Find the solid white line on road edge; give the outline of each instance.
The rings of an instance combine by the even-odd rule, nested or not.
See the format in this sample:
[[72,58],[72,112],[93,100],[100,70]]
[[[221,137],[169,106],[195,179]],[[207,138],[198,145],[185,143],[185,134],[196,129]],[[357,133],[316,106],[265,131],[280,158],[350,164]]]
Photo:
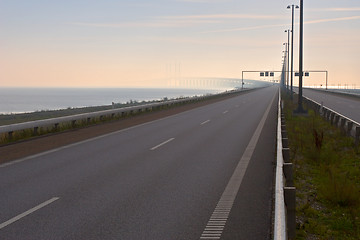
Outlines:
[[[221,217],[227,219],[229,215],[237,194],[246,171],[250,160],[252,156],[266,120],[268,116],[271,107],[277,94],[275,94],[272,100],[268,106],[252,137],[232,175],[218,203],[207,224],[200,238],[201,239],[220,239],[223,231],[225,227],[227,220],[222,221],[214,220],[219,217],[219,212],[221,212]],[[215,229],[211,229],[211,227],[216,227]],[[218,232],[221,231],[221,234]]]
[[170,142],[174,140],[176,138],[171,138],[167,140],[152,148],[149,150],[154,150]]
[[0,225],[0,229],[4,228],[9,225],[15,222],[40,209],[50,204],[59,199],[59,197],[55,197],[51,199],[46,201],[31,209],[5,222],[1,224]]
[[210,122],[210,120],[207,120],[203,122],[199,125],[203,125]]
[[222,113],[224,114],[228,113],[228,110],[227,110]]

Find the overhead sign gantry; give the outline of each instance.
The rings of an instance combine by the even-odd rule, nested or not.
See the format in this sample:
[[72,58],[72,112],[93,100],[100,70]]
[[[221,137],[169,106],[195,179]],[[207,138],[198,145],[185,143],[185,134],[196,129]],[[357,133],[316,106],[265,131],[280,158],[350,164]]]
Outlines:
[[[260,77],[274,77],[274,73],[287,73],[287,74],[291,71],[275,71],[257,70],[253,70],[249,71],[242,71],[242,88],[244,84],[243,78],[244,80],[244,73],[259,73],[260,75]],[[301,76],[308,77],[310,76],[310,73],[326,73],[326,91],[328,88],[328,71],[326,70],[312,70],[310,71],[303,71],[303,75]],[[299,77],[300,76],[299,71],[296,71],[295,73],[295,77]],[[282,83],[285,85],[285,82]]]

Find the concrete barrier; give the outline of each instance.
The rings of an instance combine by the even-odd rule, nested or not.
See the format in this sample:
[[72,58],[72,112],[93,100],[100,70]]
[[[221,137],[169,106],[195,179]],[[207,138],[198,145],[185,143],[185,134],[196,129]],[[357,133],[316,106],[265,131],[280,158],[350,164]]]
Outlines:
[[296,190],[293,181],[293,166],[290,162],[290,150],[288,147],[288,141],[286,131],[285,118],[281,113],[282,109],[281,100],[281,94],[279,90],[278,118],[277,137],[277,154],[276,165],[275,188],[275,202],[274,231],[273,240],[280,240],[295,239],[295,233],[296,221],[295,214]]

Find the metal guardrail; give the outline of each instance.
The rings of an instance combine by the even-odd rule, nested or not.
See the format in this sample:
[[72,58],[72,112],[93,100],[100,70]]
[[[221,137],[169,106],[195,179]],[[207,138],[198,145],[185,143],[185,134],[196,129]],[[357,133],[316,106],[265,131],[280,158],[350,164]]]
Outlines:
[[329,90],[328,88],[327,92],[329,92],[337,94],[352,96],[356,97],[360,97],[360,93],[357,93],[349,91],[343,90],[345,91],[339,91]]
[[331,93],[339,95],[348,96],[356,97],[360,97],[360,93],[358,93],[350,91],[351,90],[345,91],[348,89],[331,89],[327,88],[329,89],[315,88],[307,88],[315,91],[318,91],[327,93]]
[[281,123],[281,95],[279,90],[278,116],[277,137],[277,156],[276,169],[275,192],[275,207],[274,230],[274,240],[287,240],[286,224],[285,217],[286,213],[284,199],[284,195],[283,188],[284,184],[283,179],[283,163],[282,146]]
[[[360,123],[345,116],[328,107],[323,106],[323,104],[311,99],[305,96],[303,96],[303,100],[308,104],[308,106],[312,108],[325,118],[328,121],[332,124],[337,126],[338,127],[345,133],[349,136],[355,138],[355,142],[356,146],[358,146],[360,142]],[[327,92],[338,94],[342,94],[341,93],[337,92],[334,92],[327,90]],[[312,90],[324,92],[323,90],[313,89]],[[351,95],[354,96],[356,95]]]
[[275,185],[275,210],[274,223],[273,240],[286,240],[295,238],[295,228],[296,224],[295,211],[295,192],[296,190],[293,183],[292,163],[290,163],[290,157],[289,152],[287,135],[285,127],[285,119],[282,113],[282,109],[283,107],[281,99],[281,91],[279,91],[278,115],[277,138],[277,153]]
[[303,97],[307,104],[316,111],[320,113],[324,118],[332,124],[337,126],[338,127],[348,135],[354,138],[355,138],[355,143],[358,147],[360,140],[360,123],[345,116],[339,113],[328,107],[323,106],[323,104],[321,104],[307,97]]
[[[284,116],[282,113],[282,104],[280,90],[279,93],[278,116],[277,141],[277,158],[276,171],[275,194],[275,211],[273,240],[280,240],[295,239],[295,233],[296,221],[295,212],[296,190],[293,184],[293,167],[291,162],[290,164],[290,152],[288,146],[288,142]],[[353,120],[307,97],[303,96],[304,100],[307,104],[321,115],[328,121],[342,129],[346,134],[355,138],[355,144],[358,146],[360,142],[360,123]]]
[[[86,113],[67,116],[48,119],[40,120],[7,125],[0,126],[0,134],[8,134],[10,139],[12,138],[13,132],[18,131],[29,129],[33,129],[35,136],[38,132],[39,128],[48,127],[54,127],[55,129],[61,124],[66,123],[70,123],[73,125],[75,125],[77,121],[85,120],[85,121],[89,122],[93,119],[107,117],[114,117],[117,115],[123,116],[125,114],[150,110],[161,107],[198,101],[202,100],[209,97],[209,96],[202,96],[198,97],[195,97],[154,103],[134,106],[115,109]],[[249,89],[245,90],[239,91],[230,91],[210,96],[211,97],[218,96],[233,94],[234,93],[248,91]]]
[[164,102],[154,103],[142,105],[127,107],[116,109],[106,110],[88,113],[79,114],[67,116],[48,119],[27,122],[0,126],[0,133],[8,133],[11,138],[12,132],[28,129],[34,129],[34,133],[36,134],[39,128],[53,126],[57,128],[59,124],[66,123],[72,123],[73,125],[78,121],[85,120],[89,122],[95,118],[101,118],[109,116],[113,117],[118,114],[122,115],[135,112],[140,112],[159,107],[168,106],[193,101],[197,101],[202,99],[205,97],[196,97],[198,98],[193,98],[177,100],[173,100]]

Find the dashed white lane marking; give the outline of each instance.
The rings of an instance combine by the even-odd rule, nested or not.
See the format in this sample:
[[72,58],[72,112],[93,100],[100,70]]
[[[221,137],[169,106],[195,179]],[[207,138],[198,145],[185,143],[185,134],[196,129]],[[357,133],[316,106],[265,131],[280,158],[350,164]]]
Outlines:
[[206,124],[210,122],[210,120],[207,120],[203,122],[199,125],[203,125]]
[[254,151],[262,130],[268,115],[271,107],[273,104],[276,94],[275,94],[272,100],[268,106],[262,118],[253,135],[238,164],[235,169],[233,174],[224,191],[202,234],[200,239],[220,239],[224,229],[237,194],[248,165]]
[[67,149],[81,145],[86,143],[91,142],[111,136],[125,132],[141,127],[145,126],[162,121],[168,119],[172,118],[176,116],[180,116],[180,115],[194,110],[190,110],[162,118],[148,122],[147,122],[127,128],[117,131],[102,135],[88,139],[78,142],[60,147],[50,150],[36,154],[32,155],[2,164],[0,164],[0,168],[4,168],[10,166],[30,160],[39,157],[45,156],[49,154],[57,152],[62,150]]
[[21,214],[1,224],[0,225],[0,229],[4,228],[9,225],[15,222],[40,209],[50,204],[59,199],[59,197],[55,197],[51,199],[42,203],[35,207]]
[[151,151],[156,149],[174,140],[176,138],[171,138],[161,143],[150,149]]
[[228,113],[228,110],[227,110],[222,113],[224,114]]

